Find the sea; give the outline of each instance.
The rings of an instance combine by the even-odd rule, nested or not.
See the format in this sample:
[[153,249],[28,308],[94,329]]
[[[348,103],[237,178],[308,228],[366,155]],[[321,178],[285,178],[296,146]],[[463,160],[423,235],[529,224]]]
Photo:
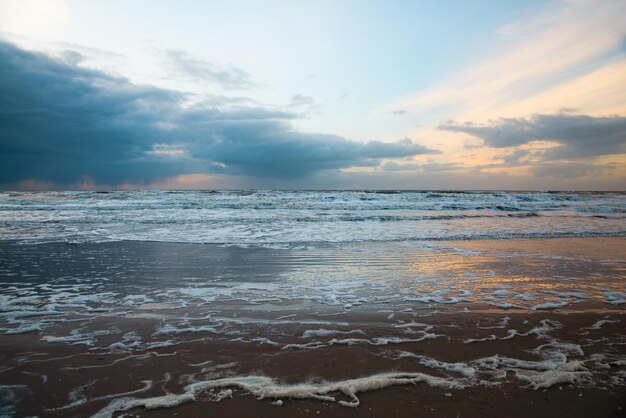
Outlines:
[[0,193],[0,239],[24,242],[59,242],[156,241],[287,248],[361,242],[405,242],[410,241],[574,237],[605,237],[626,235],[626,193],[582,192],[434,191],[337,191],[220,190],[216,191],[8,192]]

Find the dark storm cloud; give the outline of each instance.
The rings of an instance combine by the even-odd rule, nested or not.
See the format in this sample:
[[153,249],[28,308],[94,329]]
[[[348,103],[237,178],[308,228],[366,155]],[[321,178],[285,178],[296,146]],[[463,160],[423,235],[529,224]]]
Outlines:
[[[230,168],[230,172],[238,174],[248,174],[278,177],[300,177],[319,170],[344,168],[352,166],[376,166],[381,158],[392,158],[433,152],[425,147],[405,141],[390,143],[371,142],[364,144],[352,142],[334,135],[306,134],[292,131],[286,124],[276,122],[266,123],[250,123],[224,124],[215,127],[214,140],[196,146],[196,155],[209,159],[213,156],[219,156],[219,162]],[[219,139],[223,137],[229,139],[225,141]]]
[[[234,103],[216,96],[217,101],[191,107],[182,106],[188,97],[180,92],[131,84],[128,80],[73,65],[74,60],[56,60],[42,54],[25,51],[0,41],[0,183],[8,184],[29,178],[67,184],[86,176],[102,184],[118,184],[124,182],[149,182],[155,179],[179,174],[216,172],[288,178],[306,175],[320,170],[375,165],[385,158],[405,157],[434,151],[405,139],[394,143],[371,142],[356,143],[334,135],[311,134],[295,131],[288,121],[296,116],[289,112],[244,104],[249,102],[240,98]],[[218,102],[224,102],[227,107],[219,107]]]
[[482,139],[485,145],[493,147],[513,147],[525,144],[537,140],[551,140],[557,142],[561,145],[544,152],[544,159],[567,159],[588,157],[626,152],[626,117],[620,116],[596,117],[585,115],[577,115],[566,113],[548,115],[540,114],[527,118],[502,118],[485,127],[469,123],[463,124],[448,123],[438,127],[443,130],[467,133]]
[[0,177],[4,183],[31,177],[68,183],[81,175],[89,175],[97,178],[110,177],[112,181],[121,181],[135,173],[136,177],[174,174],[171,166],[146,160],[143,153],[151,149],[153,142],[162,142],[163,138],[153,126],[159,121],[158,114],[172,109],[181,98],[179,93],[163,90],[135,86],[123,80],[96,71],[79,68],[65,62],[51,59],[44,55],[21,50],[7,43],[0,43]]
[[179,50],[167,50],[165,53],[165,60],[167,65],[176,73],[195,80],[210,82],[220,86],[224,89],[244,89],[252,87],[252,83],[249,76],[245,71],[233,66],[223,67],[215,63],[204,60],[197,59],[189,55],[185,51]]

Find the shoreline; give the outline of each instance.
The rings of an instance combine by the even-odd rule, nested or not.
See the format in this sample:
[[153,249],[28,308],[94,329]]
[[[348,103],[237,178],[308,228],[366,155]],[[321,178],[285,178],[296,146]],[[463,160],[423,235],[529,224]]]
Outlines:
[[342,251],[257,249],[169,243],[44,244],[32,246],[1,244],[3,301],[0,381],[7,415],[90,416],[102,411],[103,416],[192,416],[210,414],[269,417],[303,415],[348,416],[355,414],[374,416],[502,416],[621,416],[626,405],[626,341],[623,304],[625,247],[623,238],[508,241],[503,245],[489,241],[459,241],[408,248],[373,246],[346,247]]
[[[3,383],[24,384],[39,396],[37,405],[23,400],[24,414],[40,413],[43,405],[46,416],[63,416],[70,412],[79,416],[89,416],[105,409],[114,399],[132,397],[140,404],[152,396],[151,406],[165,409],[131,409],[132,415],[163,416],[176,412],[180,415],[237,410],[239,401],[265,411],[268,416],[287,416],[303,409],[320,410],[332,417],[353,413],[340,400],[358,408],[380,412],[387,395],[405,404],[438,398],[442,402],[428,417],[462,411],[466,417],[479,412],[495,417],[505,409],[510,416],[524,416],[510,411],[511,403],[533,400],[542,404],[559,399],[567,399],[572,416],[610,416],[624,406],[626,368],[623,329],[624,313],[601,314],[548,312],[516,313],[489,313],[457,312],[430,315],[418,322],[413,315],[400,316],[393,324],[385,324],[385,314],[370,318],[358,315],[341,318],[351,326],[335,325],[319,328],[310,324],[273,325],[271,330],[260,324],[244,327],[247,338],[204,331],[190,331],[150,338],[159,321],[155,319],[108,318],[102,321],[109,327],[114,325],[122,336],[134,331],[143,338],[145,344],[175,340],[171,345],[133,348],[131,339],[124,348],[114,335],[102,335],[96,346],[51,344],[32,334],[23,334],[12,340],[11,349],[2,344],[3,357],[11,360],[0,372]],[[315,389],[297,387],[308,382],[323,388],[335,386],[356,388],[356,398],[344,395],[339,388],[328,393],[336,400],[313,400]],[[469,395],[485,398],[484,402],[471,406],[445,402],[464,398]],[[194,400],[182,395],[193,385],[216,385],[215,390],[198,390]],[[312,329],[341,332],[315,335],[312,339],[319,345],[301,337]],[[83,401],[74,406],[63,394],[74,393],[74,402]],[[551,411],[537,410],[538,416],[549,416]],[[46,383],[54,381],[54,390],[46,389]],[[260,383],[250,382],[253,376],[264,380]],[[271,403],[282,400],[282,409]],[[594,409],[578,409],[591,403]],[[94,329],[108,328],[96,323]],[[418,378],[415,383],[403,379]],[[270,334],[271,338],[254,336]],[[178,403],[174,409],[166,408]]]

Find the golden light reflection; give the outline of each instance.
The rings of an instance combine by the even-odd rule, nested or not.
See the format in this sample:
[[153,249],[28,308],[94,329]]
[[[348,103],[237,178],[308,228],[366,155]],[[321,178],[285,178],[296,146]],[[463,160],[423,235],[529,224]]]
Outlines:
[[441,293],[449,298],[466,295],[473,302],[484,302],[496,305],[508,304],[528,308],[546,301],[571,305],[587,301],[604,302],[606,297],[603,292],[609,289],[621,291],[623,286],[624,268],[618,260],[626,260],[626,238],[592,238],[594,244],[589,246],[587,240],[558,239],[536,240],[511,240],[457,241],[435,245],[431,253],[415,252],[409,269],[416,279],[411,288],[416,295],[431,294],[448,289],[448,293]]

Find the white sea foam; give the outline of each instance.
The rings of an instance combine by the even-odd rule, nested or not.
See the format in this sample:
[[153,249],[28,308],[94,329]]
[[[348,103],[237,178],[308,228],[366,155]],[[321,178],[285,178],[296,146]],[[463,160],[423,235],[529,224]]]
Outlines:
[[0,416],[7,417],[11,417],[16,416],[14,405],[18,400],[25,398],[31,395],[31,391],[28,386],[15,384],[0,384]]
[[334,382],[290,384],[283,384],[269,377],[259,376],[248,376],[225,378],[194,383],[186,386],[182,394],[171,394],[150,398],[121,398],[113,400],[109,405],[96,413],[93,417],[98,418],[112,417],[116,412],[122,412],[141,407],[148,409],[152,409],[173,407],[196,400],[199,395],[213,389],[234,388],[242,390],[254,396],[258,399],[311,399],[329,402],[336,402],[336,395],[342,394],[350,398],[350,401],[338,400],[339,405],[350,407],[357,407],[360,403],[357,393],[376,390],[392,386],[405,385],[424,383],[430,386],[446,389],[461,389],[465,387],[464,383],[457,379],[437,377],[422,373],[400,373],[383,373],[365,377]]
[[526,309],[524,306],[512,304],[508,302],[503,302],[501,303],[489,303],[489,305],[495,306],[504,309]]
[[493,326],[481,326],[477,324],[475,328],[484,329],[501,329],[505,328],[508,324],[510,317],[506,317],[502,318],[498,324]]
[[98,381],[92,381],[87,384],[72,390],[68,396],[71,404],[56,408],[46,409],[47,412],[61,411],[75,408],[84,404],[99,401],[107,400],[124,396],[132,395],[148,391],[153,387],[153,382],[149,380],[142,381],[143,387],[135,390],[120,393],[116,393],[97,397],[89,398],[83,394],[83,391],[86,387],[91,386]]
[[276,320],[281,320],[295,317],[298,315],[296,314],[290,314],[288,315],[284,315],[276,318]]
[[41,340],[50,343],[66,343],[72,345],[82,345],[93,346],[95,343],[95,337],[112,334],[117,331],[114,329],[109,329],[90,331],[83,332],[79,329],[75,329],[70,332],[70,335],[58,337],[47,335],[42,337]]
[[534,335],[540,338],[546,338],[548,332],[561,327],[560,323],[556,321],[546,319],[540,320],[540,326],[532,328],[532,329],[525,333],[520,333],[517,335],[524,336]]
[[503,337],[500,337],[499,340],[506,340],[514,338],[517,335],[519,335],[516,329],[511,329],[507,331],[507,335]]
[[358,334],[365,335],[365,332],[359,329],[350,330],[344,331],[345,330],[327,329],[316,329],[312,330],[307,330],[303,333],[302,338],[309,338],[317,336],[325,336],[341,334]]
[[169,340],[165,341],[159,341],[144,343],[143,346],[143,350],[152,350],[156,348],[170,347],[171,346],[175,345],[175,344],[172,340]]
[[[141,337],[134,331],[123,335],[122,340],[111,344],[104,348],[105,350],[113,352],[129,352],[134,350],[139,351],[143,351],[172,346],[176,343],[171,340],[147,342],[143,342]],[[92,348],[94,351],[96,348]]]
[[570,343],[557,341],[553,341],[546,344],[541,345],[533,350],[535,352],[540,352],[549,349],[553,351],[557,351],[563,353],[574,356],[584,356],[584,352],[580,345],[574,343]]
[[[557,322],[548,320],[540,320],[541,325],[526,332],[520,332],[514,329],[507,330],[507,335],[498,338],[495,334],[480,338],[467,338],[462,341],[466,344],[487,341],[500,340],[506,340],[514,338],[516,336],[528,336],[533,335],[539,338],[547,338],[547,333],[552,330],[561,326]],[[500,328],[504,328],[508,321],[507,317],[505,322],[504,319],[500,325],[492,327],[477,327],[483,329]]]
[[89,369],[104,368],[109,367],[118,363],[130,360],[140,360],[149,358],[149,354],[144,354],[142,355],[130,355],[122,358],[118,358],[109,363],[92,365],[74,366],[66,366],[62,368],[65,370],[76,370]]
[[546,302],[541,304],[535,305],[530,308],[532,310],[540,310],[555,309],[563,307],[569,304],[565,301],[560,301],[562,302]]
[[477,342],[481,342],[495,340],[497,339],[496,335],[493,334],[489,335],[489,336],[481,338],[467,338],[462,341],[466,344]]
[[611,291],[607,290],[603,292],[606,297],[606,303],[614,305],[620,305],[626,303],[626,292]]
[[566,363],[566,356],[554,356],[554,358],[547,360],[534,361],[528,360],[524,360],[496,355],[492,356],[470,361],[469,363],[481,368],[492,369],[498,369],[502,367],[513,370],[520,369],[527,370],[542,371],[555,370]]
[[[274,324],[278,325],[289,324],[315,325],[326,326],[336,326],[347,327],[351,325],[348,322],[340,321],[316,320],[312,319],[290,320],[292,319],[275,320],[259,318],[260,319],[252,318],[237,318],[217,317],[211,318],[218,323],[248,324]],[[334,314],[325,316],[334,316]]]
[[154,300],[145,295],[128,295],[122,299],[122,303],[126,305],[133,306],[140,305],[139,308],[143,308],[142,304],[143,305],[153,301]]
[[619,320],[615,320],[603,319],[604,320],[599,320],[589,327],[580,328],[582,329],[597,330],[601,329],[604,325],[612,323],[617,323],[621,322]]
[[562,292],[550,290],[545,290],[542,292],[549,294],[560,297],[561,298],[573,298],[584,299],[588,299],[589,297],[586,293],[582,292]]
[[[503,372],[505,373],[492,375],[499,379],[504,379],[507,371],[515,373],[518,379],[533,389],[546,388],[561,383],[581,384],[591,382],[591,373],[578,361],[568,361],[564,355],[554,355],[549,359],[537,361],[524,360],[500,356],[496,355],[466,362],[448,363],[424,356],[402,351],[397,358],[412,357],[418,359],[420,364],[432,368],[460,374],[468,378],[475,378],[479,372],[483,373],[490,370]],[[474,381],[474,384],[490,384],[490,382],[482,381]],[[547,347],[543,346],[538,348],[544,349]]]
[[470,378],[474,377],[476,373],[476,369],[472,367],[465,363],[460,362],[454,363],[450,363],[437,360],[423,356],[416,356],[419,360],[420,364],[431,368],[453,372],[461,374],[466,377]]
[[231,341],[235,341],[249,343],[267,344],[272,346],[279,347],[283,350],[294,349],[317,349],[337,345],[363,345],[382,346],[392,344],[399,344],[419,342],[429,339],[439,338],[446,336],[421,331],[417,331],[421,336],[417,338],[404,338],[395,336],[383,337],[376,337],[371,339],[357,338],[344,338],[342,339],[334,338],[327,341],[313,341],[306,343],[293,343],[283,344],[265,337],[255,337],[250,339],[246,339],[242,337],[231,339]]
[[39,316],[44,316],[59,315],[62,313],[56,310],[40,310],[36,311],[30,310],[21,310],[23,311],[0,312],[0,318],[13,319],[25,318]]
[[[497,355],[462,362],[450,363],[407,351],[395,351],[392,358],[397,359],[412,358],[417,359],[420,364],[432,368],[448,372],[460,374],[469,379],[464,384],[471,385],[492,385],[506,379],[507,373],[512,372],[523,385],[535,390],[565,383],[577,386],[593,383],[593,375],[588,366],[590,365],[602,373],[611,373],[604,376],[604,382],[608,384],[619,385],[621,381],[621,376],[626,377],[626,370],[614,370],[614,367],[626,366],[626,361],[622,359],[615,360],[616,356],[610,353],[602,354],[598,353],[594,354],[587,359],[583,359],[584,353],[580,345],[566,342],[553,340],[530,351],[534,355],[541,357],[541,360],[527,360]],[[478,376],[489,376],[490,380],[484,381]],[[572,356],[580,359],[571,360]]]
[[450,289],[440,289],[425,293],[416,292],[416,296],[409,296],[403,297],[403,300],[407,302],[435,303],[446,304],[457,304],[463,302],[470,302],[472,301],[464,297],[444,297],[449,293]]
[[170,323],[166,323],[157,327],[156,331],[153,334],[153,336],[166,335],[178,334],[185,333],[218,333],[216,326],[212,325],[188,326],[177,327]]
[[500,289],[494,291],[493,294],[494,297],[503,297],[507,296],[512,292],[506,289]]
[[23,324],[17,327],[11,328],[0,328],[0,332],[4,332],[4,334],[20,334],[32,332],[37,331],[42,331],[43,323],[35,323],[33,324]]
[[433,326],[428,324],[415,322],[416,321],[412,321],[410,322],[401,322],[393,325],[394,328],[409,328],[416,327],[425,328],[425,331],[433,328]]
[[531,370],[515,370],[515,374],[520,381],[526,382],[531,389],[548,388],[557,384],[564,384],[566,383],[575,385],[586,384],[590,383],[592,379],[592,374],[583,366],[581,362],[573,361],[563,365],[557,369],[539,372]]

